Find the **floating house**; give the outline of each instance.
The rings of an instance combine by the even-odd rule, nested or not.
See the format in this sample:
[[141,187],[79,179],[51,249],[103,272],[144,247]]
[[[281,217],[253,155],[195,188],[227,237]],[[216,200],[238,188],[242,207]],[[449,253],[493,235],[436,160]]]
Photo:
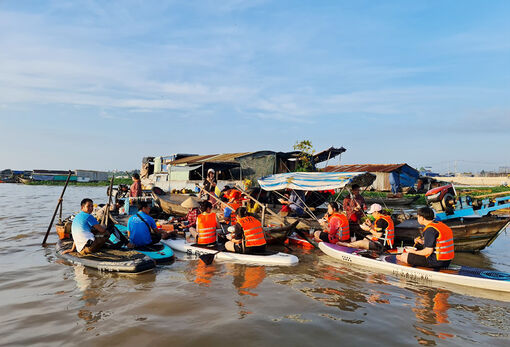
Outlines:
[[[257,178],[277,173],[294,172],[298,165],[301,152],[297,151],[289,152],[259,151],[256,152],[245,152],[203,155],[195,155],[177,154],[165,157],[147,157],[143,159],[141,172],[142,184],[147,187],[156,186],[166,191],[186,189],[195,189],[196,185],[202,183],[209,169],[214,169],[220,190],[226,185],[234,185],[249,179],[255,187],[257,184]],[[313,155],[312,159],[315,164],[333,159],[346,151],[344,147],[336,148],[332,147],[326,150]]]
[[353,164],[347,165],[327,166],[322,170],[326,172],[369,172],[376,175],[376,179],[368,189],[373,189],[379,191],[391,191],[396,192],[398,188],[407,187],[414,187],[419,177],[419,171],[404,163],[401,164]]

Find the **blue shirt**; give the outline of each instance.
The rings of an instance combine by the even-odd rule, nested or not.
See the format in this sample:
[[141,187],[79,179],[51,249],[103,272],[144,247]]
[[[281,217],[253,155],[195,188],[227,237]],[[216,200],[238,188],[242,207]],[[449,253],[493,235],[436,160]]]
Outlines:
[[81,251],[84,247],[88,240],[93,240],[95,239],[94,235],[91,230],[92,226],[99,224],[95,217],[81,210],[75,217],[72,222],[72,227],[71,229],[74,242],[78,251]]
[[[135,214],[128,220],[127,228],[129,231],[130,237],[129,235],[130,242],[136,246],[142,246],[151,244],[152,242],[150,231],[146,224]],[[148,224],[154,229],[158,228],[153,218],[147,214],[141,211],[137,212],[145,221]]]

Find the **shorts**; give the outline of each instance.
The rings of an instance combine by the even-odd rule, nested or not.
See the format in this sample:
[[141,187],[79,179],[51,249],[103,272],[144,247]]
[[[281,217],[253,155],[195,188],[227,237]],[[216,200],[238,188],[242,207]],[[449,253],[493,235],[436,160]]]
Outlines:
[[408,256],[407,261],[410,265],[422,267],[435,268],[445,268],[449,266],[450,262],[451,261],[438,261],[432,262],[428,260],[430,259],[424,256],[411,253],[409,253]]
[[93,241],[89,239],[80,253],[83,254],[88,254],[97,252],[104,244],[106,240],[104,236],[101,236],[97,235]]
[[329,239],[329,234],[323,231],[322,231],[319,236],[319,237],[321,241],[329,243],[330,242]]
[[237,244],[234,244],[234,249],[236,253],[251,254],[264,253],[266,249],[266,246],[264,245],[260,246],[246,247],[243,252],[243,249],[242,244],[241,243]]
[[369,240],[369,250],[379,251],[384,249],[384,247],[383,243],[379,240],[375,241],[371,240]]

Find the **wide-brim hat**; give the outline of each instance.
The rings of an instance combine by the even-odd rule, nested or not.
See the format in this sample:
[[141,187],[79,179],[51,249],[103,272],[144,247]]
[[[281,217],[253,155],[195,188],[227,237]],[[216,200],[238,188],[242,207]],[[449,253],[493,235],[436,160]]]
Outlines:
[[181,203],[182,208],[183,207],[188,208],[194,208],[199,207],[199,205],[198,201],[197,201],[191,197],[190,197]]

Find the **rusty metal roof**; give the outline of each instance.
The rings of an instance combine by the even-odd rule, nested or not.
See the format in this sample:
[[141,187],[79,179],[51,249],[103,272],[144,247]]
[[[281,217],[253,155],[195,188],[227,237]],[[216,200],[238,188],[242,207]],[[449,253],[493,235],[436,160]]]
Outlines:
[[191,156],[183,158],[173,161],[169,162],[168,165],[185,165],[200,164],[208,162],[213,163],[238,163],[235,158],[252,153],[254,152],[242,152],[240,153],[214,154],[210,155],[203,155]]
[[405,162],[400,164],[353,164],[345,165],[329,166],[325,167],[322,171],[329,172],[388,172],[386,173],[392,172],[404,166],[408,166]]

